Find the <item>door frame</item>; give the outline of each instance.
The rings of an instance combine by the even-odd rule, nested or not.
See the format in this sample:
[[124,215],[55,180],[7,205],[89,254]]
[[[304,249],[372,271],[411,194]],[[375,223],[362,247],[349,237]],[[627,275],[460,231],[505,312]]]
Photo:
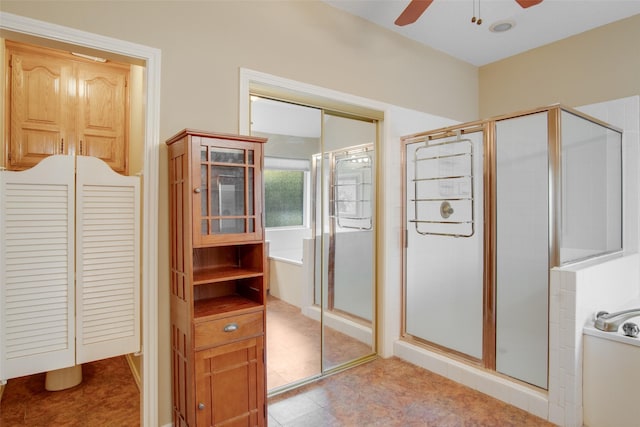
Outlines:
[[[250,111],[251,107],[250,94],[257,89],[261,95],[275,99],[285,99],[305,105],[375,120],[377,124],[377,137],[373,144],[376,154],[388,151],[383,142],[389,131],[384,119],[392,106],[385,103],[346,93],[241,67],[239,71],[239,115],[238,132],[243,135],[250,135],[251,123]],[[375,257],[372,334],[372,339],[375,344],[374,353],[383,357],[392,356],[393,341],[397,338],[396,326],[388,326],[388,319],[384,315],[388,302],[384,300],[385,287],[384,280],[386,276],[384,246],[385,232],[388,228],[384,214],[386,201],[380,190],[385,186],[383,172],[385,166],[382,161],[376,160],[375,174],[376,202],[374,213],[376,220]],[[331,373],[336,370],[330,369],[324,373]]]
[[146,89],[145,95],[143,191],[142,238],[142,299],[142,361],[141,421],[144,427],[158,426],[158,294],[156,286],[158,273],[158,214],[159,154],[160,138],[159,131],[160,109],[160,83],[161,53],[159,49],[133,43],[0,11],[0,36],[5,37],[13,35],[50,40],[113,53],[143,61],[145,65]]

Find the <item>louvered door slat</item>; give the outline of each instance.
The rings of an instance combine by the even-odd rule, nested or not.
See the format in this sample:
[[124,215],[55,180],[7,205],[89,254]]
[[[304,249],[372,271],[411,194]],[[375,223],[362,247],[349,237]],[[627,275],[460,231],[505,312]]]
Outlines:
[[139,223],[140,201],[139,178],[122,176],[115,173],[102,162],[95,158],[79,156],[77,160],[77,212],[76,229],[77,243],[76,248],[77,290],[77,362],[84,363],[99,359],[138,351],[140,330],[139,243],[140,236]]
[[31,169],[23,172],[0,172],[0,236],[2,240],[2,253],[0,303],[2,314],[0,318],[0,379],[6,379],[66,367],[74,364],[74,294],[73,270],[74,179],[73,175],[74,159],[68,156],[50,156]]

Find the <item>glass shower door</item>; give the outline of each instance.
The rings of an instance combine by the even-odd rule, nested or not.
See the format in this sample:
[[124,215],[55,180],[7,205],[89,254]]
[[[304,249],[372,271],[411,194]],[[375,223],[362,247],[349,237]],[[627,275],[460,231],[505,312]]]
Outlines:
[[548,131],[547,113],[543,112],[496,122],[496,319],[496,371],[524,381],[542,388],[547,388],[548,338],[549,217],[549,168]]
[[483,183],[482,178],[483,162],[482,131],[463,136],[410,144],[406,146],[406,202],[405,297],[405,332],[412,337],[455,352],[472,359],[481,360],[483,353],[483,276],[484,272],[483,223]]

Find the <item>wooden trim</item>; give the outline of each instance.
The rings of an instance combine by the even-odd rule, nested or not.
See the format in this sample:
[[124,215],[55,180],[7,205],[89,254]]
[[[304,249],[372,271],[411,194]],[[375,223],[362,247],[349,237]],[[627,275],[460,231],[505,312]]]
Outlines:
[[106,62],[96,62],[82,57],[76,56],[69,52],[63,50],[46,47],[9,40],[5,40],[6,49],[12,52],[27,52],[40,55],[60,58],[66,61],[72,61],[78,63],[84,63],[93,64],[97,63],[108,67],[119,68],[125,70],[130,70],[130,64],[111,60],[107,60]]
[[139,391],[140,392],[142,392],[142,383],[141,374],[138,370],[136,365],[133,359],[134,355],[132,354],[126,354],[125,358],[129,367],[134,380]]
[[[218,133],[199,130],[191,129],[184,129],[171,137],[165,142],[168,146],[178,141],[187,136],[212,138],[220,140],[239,141],[257,143],[265,143],[269,140],[267,138],[252,136],[246,136],[222,133]],[[229,147],[237,147],[234,145],[225,145]]]

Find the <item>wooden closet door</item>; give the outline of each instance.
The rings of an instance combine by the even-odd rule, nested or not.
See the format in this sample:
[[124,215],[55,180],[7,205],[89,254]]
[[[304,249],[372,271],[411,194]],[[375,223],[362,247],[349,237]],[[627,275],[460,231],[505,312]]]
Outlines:
[[0,379],[7,379],[72,366],[75,358],[74,287],[74,157],[57,155],[46,158],[35,167],[26,171],[18,172],[0,171]]
[[24,170],[34,166],[47,156],[67,153],[75,135],[75,114],[74,110],[75,82],[73,75],[73,65],[68,61],[25,50],[10,51],[11,82],[11,101],[10,146],[8,170]]
[[76,150],[77,154],[96,157],[106,162],[113,170],[126,175],[128,171],[128,114],[127,83],[130,69],[114,65],[78,63],[77,67],[78,85],[78,140]]
[[264,395],[265,386],[264,381],[264,337],[261,336],[213,348],[195,352],[196,402],[196,427],[210,427],[214,426],[237,427],[248,427],[265,426],[266,405]]
[[84,363],[100,359],[137,352],[140,347],[140,177],[125,177],[114,172],[102,161],[94,157],[77,156],[76,201],[76,364]]

